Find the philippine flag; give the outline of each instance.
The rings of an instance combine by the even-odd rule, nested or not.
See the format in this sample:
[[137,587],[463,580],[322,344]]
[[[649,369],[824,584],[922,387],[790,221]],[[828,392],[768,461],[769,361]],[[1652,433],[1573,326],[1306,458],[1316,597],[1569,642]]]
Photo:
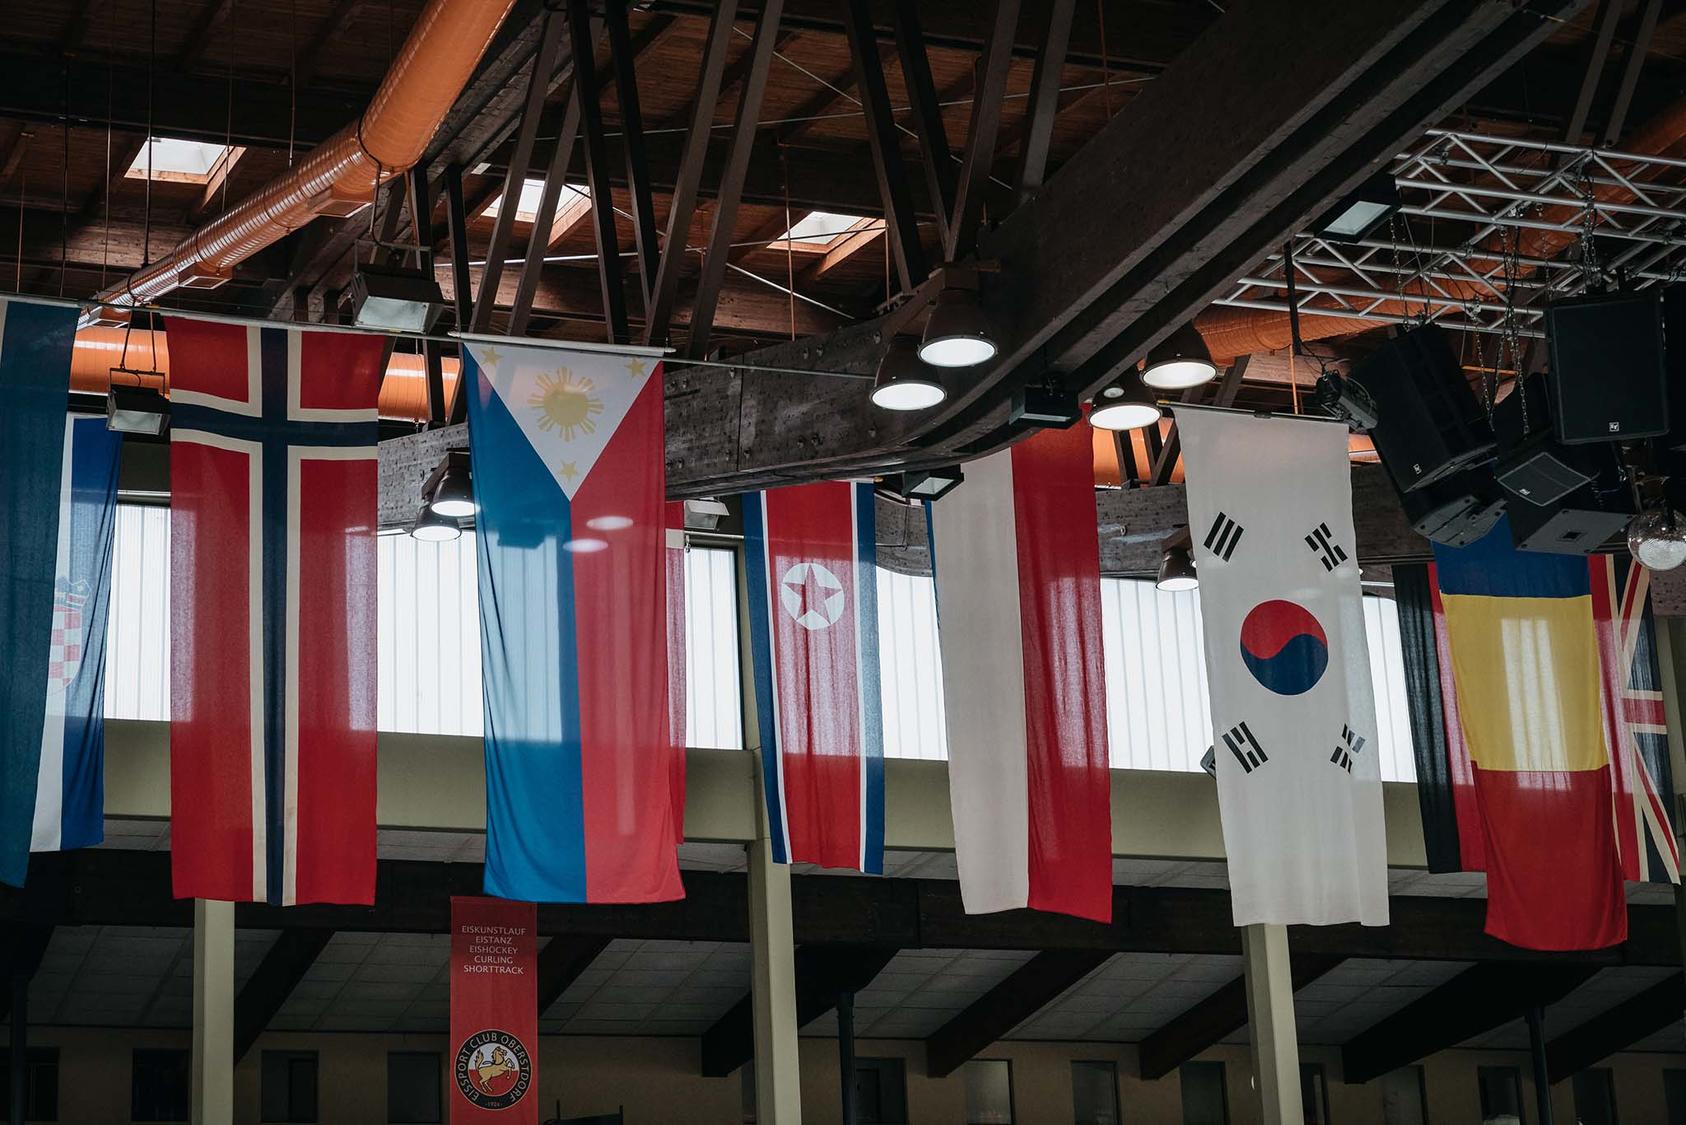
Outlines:
[[1050,430],[965,466],[965,480],[930,508],[949,752],[950,793],[961,891],[968,914],[1028,907],[1110,922],[1112,908],[1110,789],[1101,626],[1099,556],[1090,428],[1082,423],[1064,431]]
[[652,356],[478,343],[469,345],[469,434],[476,495],[484,685],[487,798],[486,894],[539,902],[650,902],[684,897],[677,866],[673,754],[670,738],[662,367]]
[[884,791],[876,601],[874,497],[871,485],[823,482],[748,494],[744,498],[746,568],[764,792],[774,859],[881,874],[883,869]]

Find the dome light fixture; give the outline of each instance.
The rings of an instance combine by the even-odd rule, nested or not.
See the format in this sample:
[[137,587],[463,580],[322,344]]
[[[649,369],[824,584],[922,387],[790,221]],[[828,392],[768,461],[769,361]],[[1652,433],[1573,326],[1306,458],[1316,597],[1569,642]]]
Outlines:
[[410,529],[410,534],[413,538],[426,542],[446,542],[459,538],[462,532],[455,519],[445,516],[430,504],[424,503]]
[[1648,570],[1663,571],[1676,569],[1686,562],[1686,528],[1666,500],[1662,507],[1644,511],[1635,516],[1628,526],[1628,545],[1633,557]]
[[975,290],[951,285],[940,290],[927,320],[917,357],[931,366],[955,368],[977,366],[995,357],[999,349],[991,334]]
[[898,335],[891,338],[889,349],[880,362],[870,400],[879,408],[895,411],[912,411],[930,408],[941,403],[946,397],[946,390],[921,359],[918,345],[912,337]]
[[1092,427],[1110,431],[1123,431],[1142,428],[1159,423],[1162,413],[1151,393],[1131,371],[1127,371],[1105,387],[1095,398],[1088,416]]
[[1156,586],[1159,591],[1173,592],[1193,590],[1198,587],[1198,579],[1194,562],[1187,546],[1177,545],[1166,549],[1163,553],[1156,580]]
[[1192,322],[1185,324],[1149,352],[1141,378],[1146,385],[1158,390],[1179,391],[1207,383],[1216,377],[1217,369],[1203,338]]
[[470,456],[466,449],[449,450],[436,467],[424,486],[424,493],[432,510],[439,515],[455,520],[472,516],[476,509],[473,494]]

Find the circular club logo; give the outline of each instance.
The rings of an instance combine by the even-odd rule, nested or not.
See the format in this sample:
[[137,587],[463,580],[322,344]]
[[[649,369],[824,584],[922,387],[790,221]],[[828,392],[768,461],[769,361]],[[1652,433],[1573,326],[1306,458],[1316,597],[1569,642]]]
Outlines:
[[1317,619],[1305,608],[1293,602],[1278,599],[1261,602],[1248,613],[1242,624],[1240,639],[1241,656],[1251,674],[1264,687],[1275,694],[1293,696],[1307,692],[1319,682],[1327,667],[1329,658],[1327,637]]
[[464,1041],[457,1054],[455,1062],[455,1081],[460,1092],[470,1103],[482,1109],[501,1110],[514,1105],[527,1093],[531,1078],[531,1069],[527,1050],[518,1038],[501,1030],[485,1030],[474,1034]]

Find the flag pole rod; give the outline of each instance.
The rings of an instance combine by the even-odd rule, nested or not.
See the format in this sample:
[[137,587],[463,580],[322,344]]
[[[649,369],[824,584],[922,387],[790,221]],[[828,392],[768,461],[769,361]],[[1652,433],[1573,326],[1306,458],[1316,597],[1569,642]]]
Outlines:
[[1215,413],[1250,416],[1261,419],[1273,419],[1302,422],[1334,423],[1349,429],[1345,420],[1334,416],[1288,413],[1259,409],[1183,402],[1179,399],[1164,399],[1157,402],[1160,407],[1177,412]]

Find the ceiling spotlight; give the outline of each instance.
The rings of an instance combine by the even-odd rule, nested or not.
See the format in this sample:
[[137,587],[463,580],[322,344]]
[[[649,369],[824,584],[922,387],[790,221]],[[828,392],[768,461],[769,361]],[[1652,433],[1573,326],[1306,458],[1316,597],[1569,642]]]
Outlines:
[[886,475],[879,480],[876,491],[894,500],[911,505],[939,499],[963,482],[964,478],[962,471],[957,465],[943,468]]
[[1141,378],[1147,386],[1161,390],[1183,390],[1206,383],[1216,377],[1217,369],[1203,338],[1192,323],[1187,323],[1150,351]]
[[1317,232],[1326,239],[1346,243],[1358,242],[1370,237],[1399,209],[1401,203],[1396,183],[1392,175],[1384,171],[1376,174],[1353,190],[1316,224]]
[[413,538],[428,542],[443,542],[458,539],[462,533],[456,521],[441,514],[429,504],[424,503],[410,529],[410,534]]
[[355,323],[359,327],[401,332],[422,333],[427,332],[445,303],[437,280],[421,270],[364,265],[358,268],[352,282],[352,299]]
[[724,502],[717,499],[704,497],[684,500],[684,528],[690,530],[713,531],[718,529],[722,520],[730,514],[730,510]]
[[937,405],[946,398],[946,390],[920,358],[918,345],[912,337],[897,335],[892,338],[889,349],[879,364],[871,397],[873,403],[883,409],[899,411],[921,410]]
[[1154,401],[1154,396],[1136,377],[1134,371],[1126,371],[1096,396],[1089,414],[1089,422],[1095,428],[1111,431],[1122,431],[1147,427],[1158,423],[1162,413]]
[[446,453],[423,486],[423,493],[434,512],[454,520],[472,516],[476,509],[473,494],[470,455],[466,449],[453,449]]
[[1672,507],[1665,503],[1663,507],[1641,512],[1628,525],[1628,543],[1631,554],[1642,565],[1652,571],[1672,570],[1686,563],[1686,532]]
[[156,436],[162,434],[168,425],[169,413],[169,401],[157,390],[149,387],[114,385],[110,389],[107,399],[108,431]]
[[1155,586],[1162,591],[1172,592],[1193,590],[1199,585],[1194,562],[1186,546],[1174,546],[1166,549],[1163,553]]
[[998,347],[990,335],[987,320],[979,304],[977,292],[973,289],[950,286],[941,290],[929,315],[918,351],[919,359],[934,366],[955,368],[977,366],[997,355]]

